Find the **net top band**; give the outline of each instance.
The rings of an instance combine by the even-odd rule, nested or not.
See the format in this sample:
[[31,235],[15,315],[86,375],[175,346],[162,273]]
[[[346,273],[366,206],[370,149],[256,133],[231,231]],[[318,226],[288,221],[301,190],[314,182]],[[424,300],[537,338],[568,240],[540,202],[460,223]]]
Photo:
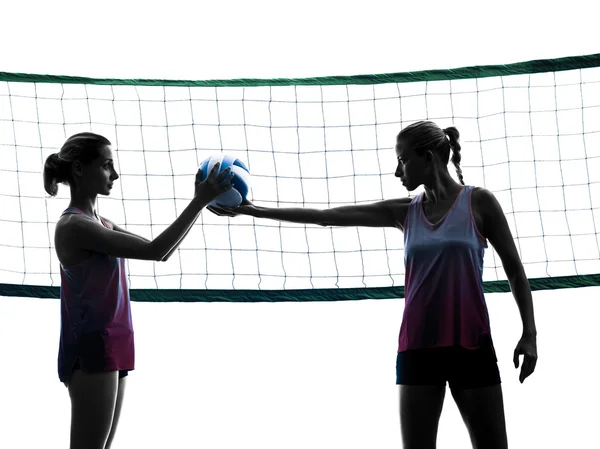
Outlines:
[[354,85],[416,82],[480,78],[572,70],[596,67],[600,67],[600,53],[595,54],[551,59],[536,60],[500,65],[471,66],[451,69],[440,69],[383,74],[316,77],[312,78],[237,79],[223,80],[177,80],[155,79],[128,79],[94,78],[74,76],[31,74],[0,72],[0,81],[13,82],[112,85],[160,86],[203,87],[243,87],[309,85]]

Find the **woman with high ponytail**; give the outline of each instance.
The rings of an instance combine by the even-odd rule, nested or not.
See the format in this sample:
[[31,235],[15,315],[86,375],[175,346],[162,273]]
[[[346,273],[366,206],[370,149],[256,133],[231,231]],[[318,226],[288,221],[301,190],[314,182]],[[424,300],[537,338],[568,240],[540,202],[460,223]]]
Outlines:
[[[435,448],[438,425],[448,381],[454,399],[464,419],[475,448],[507,449],[507,439],[500,377],[483,290],[482,272],[484,251],[489,240],[500,256],[523,320],[523,334],[514,351],[515,369],[519,364],[519,355],[525,355],[520,375],[521,383],[534,371],[537,359],[536,332],[530,288],[504,214],[494,195],[484,188],[465,185],[461,165],[461,148],[458,129],[453,126],[442,129],[431,121],[420,121],[406,127],[398,134],[395,147],[397,160],[395,175],[409,192],[423,185],[424,191],[413,198],[405,197],[386,200],[366,205],[345,206],[328,209],[286,208],[271,208],[256,206],[248,201],[234,209],[208,209],[220,215],[232,216],[243,214],[283,221],[318,224],[325,226],[361,226],[397,228],[404,232],[406,274],[404,315],[401,323],[396,362],[396,382],[399,386],[399,403],[402,440],[405,448]],[[447,167],[452,160],[459,182],[450,175]]]
[[71,401],[70,449],[110,449],[116,431],[124,396],[127,374],[134,369],[134,338],[125,259],[166,261],[181,243],[205,206],[220,194],[231,188],[229,168],[218,175],[218,163],[202,183],[200,170],[196,175],[194,198],[176,220],[156,238],[150,240],[127,231],[106,218],[98,215],[96,209],[97,195],[110,195],[113,184],[119,177],[114,167],[111,143],[104,137],[87,131],[71,136],[57,153],[51,154],[45,161],[43,173],[44,188],[51,197],[57,194],[59,183],[70,187],[70,203],[57,222],[55,233],[55,247],[60,264],[61,280],[61,326],[58,359],[58,373],[60,381],[67,387]]
[[462,173],[462,170],[460,166],[461,156],[460,152],[461,148],[459,141],[459,133],[456,127],[449,127],[443,130],[449,140],[449,144],[452,154],[451,161],[455,167],[457,175],[461,184],[464,185],[464,181]]

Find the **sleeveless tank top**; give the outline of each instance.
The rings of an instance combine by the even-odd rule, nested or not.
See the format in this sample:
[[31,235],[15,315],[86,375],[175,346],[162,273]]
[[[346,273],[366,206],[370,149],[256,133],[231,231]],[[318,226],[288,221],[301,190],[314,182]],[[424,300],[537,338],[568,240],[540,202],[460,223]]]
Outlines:
[[[101,372],[134,369],[134,336],[130,306],[129,289],[124,259],[90,251],[90,257],[79,264],[60,266],[61,282],[60,296],[61,302],[61,327],[58,360],[58,372],[61,382],[69,381],[75,364],[79,360],[80,368],[86,372]],[[61,214],[78,214],[92,221],[99,221],[76,208],[68,208]],[[101,225],[110,228],[104,220],[100,219]]]
[[461,346],[467,349],[476,349],[485,343],[487,337],[491,343],[491,333],[488,312],[484,297],[482,276],[484,251],[488,243],[477,229],[472,215],[471,198],[474,186],[464,186],[451,208],[438,223],[432,224],[425,216],[422,204],[424,193],[417,195],[410,204],[404,225],[405,265],[405,307],[399,337],[398,352],[415,349],[439,347]]

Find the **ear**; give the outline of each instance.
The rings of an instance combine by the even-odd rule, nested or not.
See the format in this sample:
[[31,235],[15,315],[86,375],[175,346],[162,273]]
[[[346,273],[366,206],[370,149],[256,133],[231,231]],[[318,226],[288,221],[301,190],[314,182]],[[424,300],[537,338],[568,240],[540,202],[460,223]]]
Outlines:
[[425,152],[425,160],[427,164],[433,164],[434,162],[434,156],[432,152],[432,151],[429,150]]
[[82,174],[82,165],[80,161],[79,160],[75,160],[72,165],[72,172],[74,175],[81,176]]

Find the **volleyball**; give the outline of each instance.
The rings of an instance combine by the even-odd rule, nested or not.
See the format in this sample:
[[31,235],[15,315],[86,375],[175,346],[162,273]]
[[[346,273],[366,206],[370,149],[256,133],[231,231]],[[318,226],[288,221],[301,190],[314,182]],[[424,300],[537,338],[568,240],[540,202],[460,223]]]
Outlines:
[[202,162],[200,166],[202,173],[201,181],[204,181],[216,163],[220,163],[219,173],[231,167],[231,172],[234,176],[231,181],[233,186],[231,189],[223,193],[210,203],[211,206],[219,206],[234,207],[238,206],[247,198],[250,188],[251,177],[248,169],[244,162],[237,158],[226,154],[221,153],[209,157]]

